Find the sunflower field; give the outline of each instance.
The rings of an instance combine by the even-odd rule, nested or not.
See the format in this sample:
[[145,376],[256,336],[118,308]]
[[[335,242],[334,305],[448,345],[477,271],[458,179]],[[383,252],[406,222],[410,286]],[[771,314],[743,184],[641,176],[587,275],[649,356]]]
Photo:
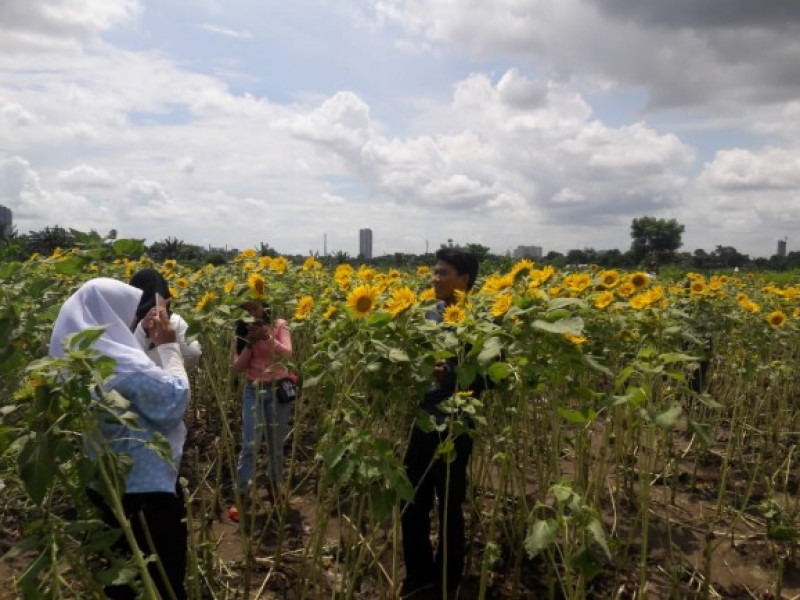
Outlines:
[[[523,260],[505,272],[482,272],[473,290],[447,309],[441,325],[424,317],[435,304],[429,267],[380,271],[365,265],[324,265],[313,256],[301,263],[245,250],[228,265],[192,267],[169,260],[153,265],[133,240],[117,240],[107,254],[82,249],[0,264],[0,562],[0,597],[100,598],[103,584],[128,578],[145,563],[98,560],[113,540],[83,496],[92,471],[81,445],[91,390],[110,368],[90,350],[91,339],[78,340],[66,360],[46,357],[52,324],[63,301],[87,279],[102,276],[128,281],[139,268],[156,267],[171,284],[171,309],[186,319],[204,351],[200,367],[192,373],[192,400],[186,419],[189,435],[181,469],[190,525],[188,588],[190,598],[395,598],[404,575],[398,511],[414,494],[401,465],[407,439],[437,361],[457,357],[459,388],[466,389],[477,376],[492,382],[480,399],[460,392],[443,404],[451,433],[471,430],[475,442],[466,504],[468,558],[461,598],[789,598],[800,594],[798,471],[800,435],[800,382],[797,376],[800,285],[775,285],[756,275],[688,273],[675,281],[615,270],[560,271]],[[287,448],[288,489],[272,498],[254,486],[252,516],[237,525],[226,517],[234,496],[243,382],[231,369],[234,322],[243,316],[242,301],[253,298],[269,301],[274,316],[289,320],[294,350],[291,368],[301,383]],[[125,457],[108,463],[111,484]]]

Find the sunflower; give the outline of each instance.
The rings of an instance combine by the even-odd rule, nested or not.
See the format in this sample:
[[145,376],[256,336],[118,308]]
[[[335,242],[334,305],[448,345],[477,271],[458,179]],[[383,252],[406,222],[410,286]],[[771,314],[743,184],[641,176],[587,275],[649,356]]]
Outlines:
[[640,289],[644,287],[649,283],[650,277],[646,273],[642,272],[635,272],[630,278],[631,283],[636,289]]
[[512,275],[507,275],[501,276],[495,273],[489,276],[484,283],[481,289],[481,292],[487,293],[492,295],[502,291],[514,285],[514,279]]
[[250,248],[243,250],[240,254],[240,256],[244,259],[251,259],[256,257],[258,253],[255,249],[251,248]]
[[548,265],[544,269],[536,270],[531,270],[529,273],[529,291],[531,287],[538,287],[545,283],[554,275],[555,271],[553,267]]
[[288,267],[288,261],[284,256],[279,256],[271,259],[269,268],[274,271],[280,274],[284,274]]
[[577,346],[581,345],[587,342],[587,338],[582,336],[577,336],[570,334],[565,334],[565,339]]
[[458,324],[462,323],[465,319],[465,312],[463,307],[462,307],[455,304],[447,306],[445,309],[443,315],[443,322],[447,324]]
[[223,289],[226,294],[231,294],[235,288],[236,284],[237,283],[233,280],[228,280],[224,285]]
[[258,264],[261,269],[268,269],[271,267],[272,263],[272,258],[269,256],[261,256],[258,260]]
[[435,291],[433,287],[430,287],[424,291],[419,295],[419,299],[420,301],[424,301],[431,300],[435,298]]
[[263,298],[266,296],[265,287],[266,281],[264,277],[258,273],[252,273],[248,278],[247,282],[251,295],[257,298]]
[[609,306],[613,302],[614,298],[614,294],[609,291],[604,291],[599,295],[595,298],[594,303],[597,309],[603,309]]
[[787,320],[786,314],[779,310],[776,310],[768,315],[767,319],[770,326],[774,329],[782,328],[785,324]]
[[430,267],[424,265],[418,267],[416,273],[417,271],[417,276],[422,277],[426,276],[430,274]]
[[690,285],[690,291],[691,295],[700,295],[705,294],[707,290],[705,282],[699,278],[695,278]]
[[313,297],[309,295],[306,295],[299,299],[294,315],[295,320],[303,320],[307,318],[310,314],[314,306],[314,301]]
[[242,268],[243,272],[245,272],[252,271],[256,269],[256,263],[252,261],[246,261]]
[[642,294],[638,294],[629,300],[629,305],[633,308],[637,310],[641,310],[647,307],[650,303],[647,294],[643,293]]
[[175,282],[177,287],[181,289],[186,289],[189,285],[189,280],[184,277],[179,277]]
[[392,316],[396,316],[414,305],[416,301],[416,295],[409,287],[405,286],[403,287],[393,289],[392,294],[386,305],[386,309]]
[[336,310],[336,309],[335,305],[330,304],[327,308],[323,314],[322,317],[323,320],[328,320],[335,314]]
[[496,317],[500,317],[506,314],[512,304],[512,294],[506,293],[497,296],[492,306],[491,311],[492,316]]
[[164,261],[164,267],[167,271],[171,271],[174,270],[177,264],[175,260],[173,259],[169,259]]
[[617,291],[619,295],[626,298],[632,295],[635,290],[635,288],[632,283],[628,281],[621,284]]
[[377,290],[369,285],[361,285],[352,290],[347,297],[346,303],[357,317],[364,317],[372,311],[375,305],[377,296]]
[[322,268],[322,264],[317,261],[313,256],[309,256],[304,262],[302,266],[302,270],[305,271],[314,270],[318,270]]
[[620,279],[619,273],[615,270],[603,270],[600,275],[600,280],[603,287],[610,289],[614,287],[619,283]]
[[586,289],[591,283],[591,279],[589,275],[585,273],[574,273],[565,277],[562,284],[565,288],[569,288],[571,290],[580,292]]
[[372,268],[365,265],[361,265],[358,270],[357,275],[360,280],[364,282],[370,283],[375,279],[378,274],[376,270]]
[[196,312],[200,312],[204,311],[209,303],[216,298],[216,294],[208,290],[203,296],[197,304],[196,307]]
[[168,289],[171,298],[178,298],[179,296],[179,292],[177,288],[173,287],[169,287]]
[[521,259],[513,266],[509,274],[515,278],[524,271],[532,271],[534,268],[534,264],[531,260],[527,259]]

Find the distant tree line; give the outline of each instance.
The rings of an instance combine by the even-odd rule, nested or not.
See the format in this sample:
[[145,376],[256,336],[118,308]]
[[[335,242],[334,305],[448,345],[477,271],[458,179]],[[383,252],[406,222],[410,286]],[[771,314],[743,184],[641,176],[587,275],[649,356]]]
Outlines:
[[[790,252],[785,256],[774,255],[768,258],[752,258],[730,246],[717,245],[713,251],[698,249],[693,252],[680,251],[685,227],[674,219],[666,219],[645,216],[631,220],[631,247],[626,250],[612,249],[599,251],[592,248],[572,249],[565,253],[550,251],[538,261],[561,268],[594,264],[604,268],[651,269],[665,266],[698,271],[725,270],[766,270],[781,271],[800,268],[800,252]],[[75,247],[94,250],[99,256],[116,256],[111,250],[117,237],[117,231],[113,229],[104,236],[93,230],[87,233],[72,229],[65,229],[57,225],[19,235],[14,228],[9,234],[0,234],[0,260],[25,260],[35,253],[45,256],[52,255],[56,248],[67,250]],[[135,255],[145,254],[157,261],[173,259],[186,264],[200,265],[210,263],[217,265],[225,264],[239,254],[239,249],[218,248],[195,245],[171,236],[147,245],[141,239],[131,250]],[[431,255],[396,252],[365,260],[351,256],[345,251],[337,250],[325,257],[314,254],[317,259],[328,264],[364,262],[379,267],[413,268],[431,262]],[[487,246],[477,243],[456,244],[451,238],[444,246],[459,247],[474,253],[488,268],[507,269],[516,259],[509,254],[494,255]],[[277,256],[279,251],[261,241],[256,249],[263,256]],[[309,255],[299,255],[291,258],[302,260]]]

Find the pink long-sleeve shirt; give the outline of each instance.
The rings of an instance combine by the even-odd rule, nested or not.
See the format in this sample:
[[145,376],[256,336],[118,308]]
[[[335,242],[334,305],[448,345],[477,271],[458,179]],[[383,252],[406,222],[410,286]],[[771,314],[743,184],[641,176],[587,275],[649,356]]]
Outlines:
[[255,382],[266,382],[275,381],[289,376],[289,372],[283,363],[283,359],[291,357],[292,353],[292,346],[290,333],[286,320],[278,319],[273,327],[270,339],[256,341],[251,345],[245,346],[239,354],[234,351],[233,366],[235,370],[246,374],[248,380]]

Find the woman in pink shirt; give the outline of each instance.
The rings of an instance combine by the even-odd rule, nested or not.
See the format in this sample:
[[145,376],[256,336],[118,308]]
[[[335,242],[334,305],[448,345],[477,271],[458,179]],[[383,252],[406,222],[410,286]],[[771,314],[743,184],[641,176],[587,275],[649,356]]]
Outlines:
[[290,377],[284,361],[292,356],[292,346],[290,332],[286,321],[281,318],[272,323],[270,307],[266,304],[250,300],[241,306],[256,319],[253,323],[238,322],[236,328],[236,344],[233,357],[233,366],[236,371],[245,374],[247,378],[243,398],[242,427],[242,448],[238,459],[237,484],[240,492],[245,496],[253,478],[254,460],[257,455],[265,433],[268,446],[268,479],[272,491],[283,480],[284,444],[293,407],[293,401],[279,402],[276,385],[279,380]]

